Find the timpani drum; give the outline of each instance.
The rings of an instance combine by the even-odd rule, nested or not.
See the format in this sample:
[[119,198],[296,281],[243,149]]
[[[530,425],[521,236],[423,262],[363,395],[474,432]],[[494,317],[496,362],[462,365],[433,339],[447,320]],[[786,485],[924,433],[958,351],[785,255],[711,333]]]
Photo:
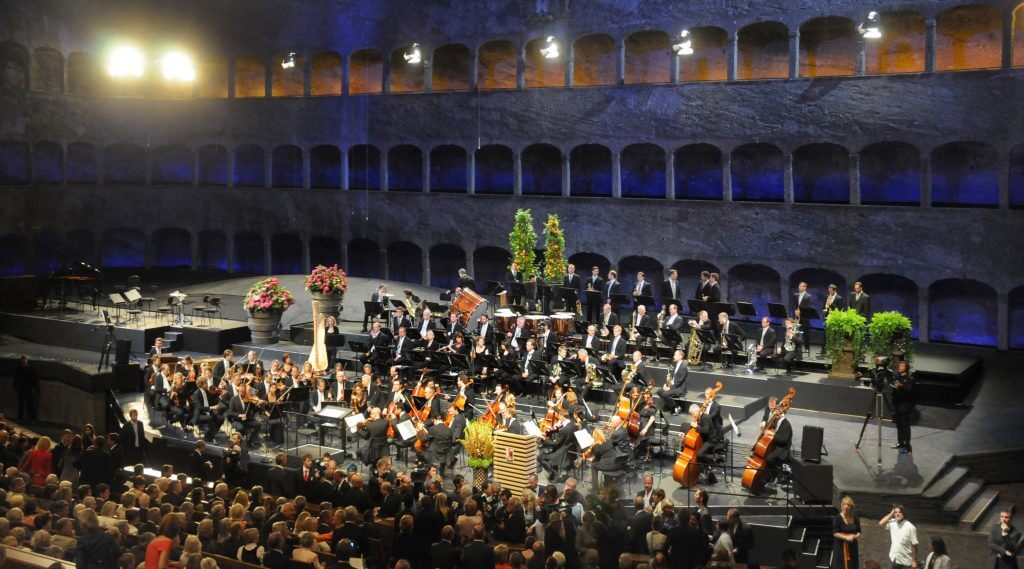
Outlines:
[[540,333],[539,329],[541,324],[547,326],[549,323],[549,318],[544,315],[525,315],[525,327],[531,336],[536,335]]
[[503,309],[495,310],[494,317],[495,325],[497,329],[504,333],[509,333],[514,329],[516,322],[516,315],[511,310]]
[[574,314],[567,312],[559,312],[551,315],[551,329],[559,336],[569,336],[573,334],[574,330]]

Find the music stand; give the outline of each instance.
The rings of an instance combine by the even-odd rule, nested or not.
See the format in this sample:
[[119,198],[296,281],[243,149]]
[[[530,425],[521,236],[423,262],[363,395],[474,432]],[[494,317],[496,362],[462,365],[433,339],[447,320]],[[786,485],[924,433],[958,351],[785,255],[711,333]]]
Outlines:
[[509,284],[509,293],[510,297],[509,300],[511,303],[512,299],[517,299],[521,301],[529,300],[531,299],[526,299],[526,292],[524,284],[520,282],[513,282]]
[[694,299],[688,299],[687,304],[692,315],[697,316],[702,310],[708,310],[708,303],[702,300]]
[[757,320],[757,313],[755,308],[753,304],[749,302],[737,301],[735,305],[739,314],[750,319]]
[[783,321],[788,317],[788,312],[784,304],[778,303],[769,303],[767,306],[770,317]]
[[672,328],[662,328],[662,340],[665,344],[674,348],[683,342],[680,332]]
[[578,289],[568,288],[570,287],[558,287],[559,296],[564,303],[564,309],[568,312],[575,312],[574,309],[580,301]]
[[521,316],[527,314],[528,310],[527,306],[518,304],[508,305],[506,308],[512,312],[517,316]]
[[486,287],[484,293],[486,295],[496,296],[497,295],[505,290],[504,286],[498,281],[488,280],[486,283]]
[[[714,335],[711,329],[696,328],[697,336],[704,346],[713,346],[716,342]],[[687,354],[689,358],[690,354]]]
[[726,347],[722,350],[723,366],[724,368],[724,359],[726,356],[725,352],[728,351],[729,362],[730,366],[734,366],[733,358],[735,353],[743,353],[743,346],[739,337],[737,334],[725,334],[724,336],[726,340]]
[[605,383],[612,384],[616,385],[620,383],[619,378],[615,378],[611,371],[606,367],[601,366],[597,366],[595,369],[598,376],[600,376],[604,378]]
[[550,313],[550,300],[556,296],[555,285],[545,284],[538,284],[537,287],[541,297],[542,303],[542,313],[549,315]]
[[535,374],[543,376],[550,376],[550,371],[548,362],[542,359],[534,359],[529,362],[529,372]]
[[613,309],[616,313],[620,315],[620,321],[621,319],[621,315],[620,313],[623,305],[628,305],[632,306],[631,297],[627,295],[618,293],[613,293],[610,297]]
[[655,307],[655,301],[653,296],[649,295],[639,295],[637,296],[633,296],[633,303],[634,309],[641,304],[649,308]]
[[436,316],[433,315],[439,315],[444,312],[448,309],[448,305],[443,305],[439,303],[427,301],[426,304],[428,308],[430,308],[432,314],[432,318]]
[[735,306],[731,303],[717,302],[712,304],[712,309],[715,315],[724,312],[731,318],[735,313]]
[[682,315],[683,309],[681,302],[679,300],[671,298],[664,298],[663,301],[663,309],[667,312],[668,307],[671,305],[675,305],[679,314]]
[[646,326],[637,326],[636,330],[641,338],[647,340],[647,342],[653,349],[655,361],[660,361],[657,346],[657,334],[655,328]]
[[563,374],[568,377],[584,377],[585,373],[582,363],[577,360],[570,360],[566,359],[559,363]]
[[385,307],[381,302],[373,301],[364,301],[364,312],[374,318],[378,317],[385,312]]
[[405,309],[406,308],[403,300],[393,298],[389,300],[390,304],[395,308],[401,308]]
[[808,321],[813,320],[820,320],[821,316],[817,309],[813,308],[806,308],[801,310],[801,316],[800,320],[804,320]]
[[590,323],[584,320],[574,320],[574,328],[577,333],[585,336],[587,332],[587,329]]

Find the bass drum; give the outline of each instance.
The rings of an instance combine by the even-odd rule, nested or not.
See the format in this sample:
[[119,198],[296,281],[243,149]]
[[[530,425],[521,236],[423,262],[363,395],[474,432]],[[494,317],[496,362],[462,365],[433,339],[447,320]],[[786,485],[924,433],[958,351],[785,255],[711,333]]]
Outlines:
[[480,315],[475,313],[482,307],[486,310],[486,301],[474,291],[467,289],[463,289],[457,297],[451,303],[450,311],[458,314],[460,323],[468,328],[471,321],[475,321]]
[[559,336],[569,336],[573,334],[574,330],[574,314],[566,312],[554,313],[551,318],[551,326],[553,331]]
[[514,329],[516,321],[516,315],[509,310],[496,310],[494,316],[495,327],[503,333],[509,333]]

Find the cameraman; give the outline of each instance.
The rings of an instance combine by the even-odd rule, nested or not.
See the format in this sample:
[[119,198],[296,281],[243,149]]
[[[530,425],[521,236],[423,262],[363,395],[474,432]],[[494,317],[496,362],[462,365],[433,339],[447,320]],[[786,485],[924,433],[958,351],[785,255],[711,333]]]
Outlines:
[[909,370],[909,366],[905,360],[900,360],[897,365],[896,375],[890,384],[893,413],[893,416],[897,431],[897,443],[893,448],[898,448],[901,454],[908,454],[912,452],[910,423],[915,404],[913,389],[915,381]]

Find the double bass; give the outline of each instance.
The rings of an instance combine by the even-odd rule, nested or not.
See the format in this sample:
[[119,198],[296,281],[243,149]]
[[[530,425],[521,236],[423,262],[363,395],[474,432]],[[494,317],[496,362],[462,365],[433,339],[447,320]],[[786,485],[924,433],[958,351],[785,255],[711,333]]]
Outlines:
[[[684,488],[689,488],[697,485],[699,474],[699,468],[697,455],[704,443],[702,437],[695,428],[691,427],[685,437],[673,468],[673,479]],[[712,389],[706,400],[702,403],[698,417],[706,413],[709,406],[723,386],[719,380]]]
[[791,387],[785,397],[779,401],[766,422],[764,427],[755,439],[756,442],[748,459],[742,477],[742,486],[754,494],[760,494],[763,490],[769,474],[766,457],[772,450],[774,446],[774,439],[778,422],[782,415],[787,412],[796,393],[796,389]]

